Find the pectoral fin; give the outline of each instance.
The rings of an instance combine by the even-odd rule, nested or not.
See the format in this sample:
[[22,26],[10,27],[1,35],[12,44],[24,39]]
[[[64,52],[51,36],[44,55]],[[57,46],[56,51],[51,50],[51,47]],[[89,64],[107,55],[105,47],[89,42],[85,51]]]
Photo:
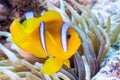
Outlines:
[[67,60],[64,60],[64,65],[66,65],[69,69],[70,67],[70,63],[69,59],[65,59]]
[[63,64],[63,61],[65,61],[58,58],[50,58],[46,60],[44,64],[42,69],[43,73],[51,75],[55,73],[60,70]]
[[57,44],[49,32],[45,31],[45,37],[46,47],[48,54],[50,54],[52,56],[57,57],[58,55],[58,48],[59,48]]

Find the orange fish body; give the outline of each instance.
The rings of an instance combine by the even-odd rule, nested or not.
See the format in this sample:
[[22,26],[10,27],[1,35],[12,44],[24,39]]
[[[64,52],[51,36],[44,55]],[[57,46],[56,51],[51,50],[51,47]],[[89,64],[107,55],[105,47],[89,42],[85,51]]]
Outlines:
[[64,22],[60,14],[57,12],[53,10],[50,10],[46,12],[40,17],[38,18],[30,18],[26,20],[21,24],[19,20],[14,20],[14,21],[10,27],[10,32],[11,30],[12,38],[11,36],[12,42],[13,42],[19,46],[22,49],[26,51],[31,53],[37,57],[41,58],[45,58],[49,56],[52,56],[52,58],[48,58],[45,62],[43,66],[42,71],[47,74],[53,74],[58,71],[59,71],[63,64],[69,65],[69,61],[68,60],[76,51],[79,47],[81,42],[79,37],[76,31],[68,24]]

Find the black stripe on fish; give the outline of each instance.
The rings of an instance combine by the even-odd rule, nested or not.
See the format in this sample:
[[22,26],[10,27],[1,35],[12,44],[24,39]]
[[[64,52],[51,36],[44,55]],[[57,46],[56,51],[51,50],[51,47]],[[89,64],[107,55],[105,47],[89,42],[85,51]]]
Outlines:
[[20,23],[22,23],[26,20],[30,18],[33,18],[34,16],[34,12],[32,11],[28,11],[30,12],[26,12],[20,19]]
[[20,18],[20,23],[22,24],[26,19],[24,15]]

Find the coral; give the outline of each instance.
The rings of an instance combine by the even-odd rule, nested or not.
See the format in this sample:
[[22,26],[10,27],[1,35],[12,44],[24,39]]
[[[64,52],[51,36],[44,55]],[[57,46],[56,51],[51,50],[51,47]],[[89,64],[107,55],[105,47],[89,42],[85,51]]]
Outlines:
[[14,19],[14,18],[18,18],[24,14],[25,12],[30,11],[34,11],[35,12],[35,16],[36,16],[40,13],[42,12],[40,11],[46,10],[45,4],[43,0],[23,0],[25,1],[17,0],[0,0],[0,30],[5,31],[9,31],[9,27],[12,22]]
[[113,56],[104,61],[106,64],[107,65],[103,66],[105,68],[101,68],[99,72],[91,79],[94,80],[119,80],[120,78],[120,50],[116,52],[113,53],[116,55],[111,55]]

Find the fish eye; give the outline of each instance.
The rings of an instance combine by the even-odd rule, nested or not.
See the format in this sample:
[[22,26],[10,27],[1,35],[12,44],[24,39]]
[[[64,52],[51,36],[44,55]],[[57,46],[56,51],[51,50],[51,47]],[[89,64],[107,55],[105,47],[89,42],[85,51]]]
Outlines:
[[67,34],[67,39],[70,39],[71,37],[71,35],[69,34]]

